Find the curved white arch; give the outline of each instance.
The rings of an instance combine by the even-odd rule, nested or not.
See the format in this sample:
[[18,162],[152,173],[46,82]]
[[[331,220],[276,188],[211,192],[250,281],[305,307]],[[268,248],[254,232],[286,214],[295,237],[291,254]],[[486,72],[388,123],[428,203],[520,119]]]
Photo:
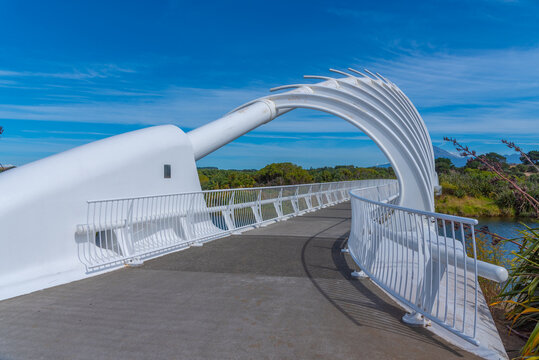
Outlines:
[[272,90],[295,89],[254,100],[241,106],[220,119],[187,133],[192,143],[196,161],[240,136],[267,122],[295,108],[307,108],[323,111],[342,118],[357,127],[373,140],[389,160],[398,177],[401,190],[400,205],[421,210],[434,211],[434,188],[437,184],[437,177],[435,172],[433,150],[431,140],[424,122],[412,103],[397,86],[380,76],[374,79],[366,76],[360,78],[343,72],[334,71],[348,76],[341,78],[333,78],[322,76],[306,76],[306,78],[315,78],[325,80],[316,84],[298,84],[279,87]]
[[[91,275],[79,259],[79,244],[85,241],[76,230],[77,225],[88,223],[87,200],[125,198],[201,191],[195,161],[248,132],[296,108],[309,108],[333,114],[353,124],[369,136],[387,156],[400,180],[400,205],[426,211],[434,211],[433,188],[436,183],[432,145],[425,124],[411,102],[395,85],[378,75],[358,77],[339,71],[343,78],[312,76],[307,78],[320,79],[320,83],[283,86],[276,89],[285,90],[250,102],[234,110],[222,118],[186,133],[174,126],[160,126],[147,128],[97,141],[8,171],[0,176],[0,187],[6,192],[0,207],[0,225],[4,241],[0,241],[4,255],[0,257],[0,299],[89,276]],[[172,176],[163,176],[164,166],[172,170]]]

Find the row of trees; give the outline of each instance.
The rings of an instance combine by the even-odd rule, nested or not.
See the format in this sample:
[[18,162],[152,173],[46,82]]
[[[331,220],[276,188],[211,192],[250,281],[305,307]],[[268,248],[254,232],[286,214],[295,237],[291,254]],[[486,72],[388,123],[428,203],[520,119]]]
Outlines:
[[[521,164],[508,164],[506,159],[504,156],[494,152],[490,152],[483,155],[486,160],[498,166],[506,172],[517,175],[522,175],[539,172],[539,151],[533,150],[520,156]],[[438,158],[436,161],[436,171],[439,173],[447,173],[453,170],[457,169],[450,159],[446,158]],[[484,164],[480,161],[470,157],[465,166],[459,169],[480,169],[484,168]],[[526,155],[528,159],[524,158]]]
[[206,190],[266,186],[292,185],[297,184],[327,182],[382,178],[396,178],[392,168],[381,168],[375,167],[367,168],[363,168],[352,166],[341,166],[305,169],[292,163],[287,162],[285,163],[272,163],[259,170],[223,170],[215,168],[200,168],[198,171],[202,188]]
[[[519,216],[534,216],[536,212],[532,202],[527,201],[523,193],[514,191],[515,186],[525,190],[533,199],[539,199],[539,151],[531,151],[520,156],[526,163],[515,165],[507,164],[505,157],[493,152],[478,156],[470,156],[466,165],[458,168],[453,165],[450,159],[444,158],[438,158],[435,162],[436,170],[439,175],[444,194],[461,198],[466,196],[476,198],[485,198],[490,200],[501,209],[503,213]],[[505,179],[501,178],[496,172],[505,174]],[[490,164],[491,168],[485,164]]]
[[[506,215],[523,216],[527,217],[534,215],[535,210],[528,201],[525,201],[524,197],[515,193],[507,182],[501,180],[490,171],[481,169],[458,169],[445,173],[440,173],[439,178],[443,191],[444,196],[454,196],[458,198],[470,197],[475,198],[483,198],[494,204]],[[512,176],[514,182],[527,191],[533,197],[539,199],[539,174],[531,174],[533,175]],[[469,214],[470,217],[475,214]]]

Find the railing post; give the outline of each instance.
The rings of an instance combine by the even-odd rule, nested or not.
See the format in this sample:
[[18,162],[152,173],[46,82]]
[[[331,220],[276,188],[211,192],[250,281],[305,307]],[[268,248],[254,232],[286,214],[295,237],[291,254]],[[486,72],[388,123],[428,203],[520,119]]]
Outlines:
[[226,224],[229,231],[232,231],[236,229],[234,218],[234,207],[233,209],[234,201],[235,191],[232,191],[229,200],[227,207],[222,213],[223,216]]
[[195,227],[194,226],[193,216],[196,200],[196,194],[188,194],[188,202],[187,213],[185,218],[186,228],[186,232],[188,236],[188,240],[196,240],[197,236]]
[[331,188],[331,183],[329,183],[328,188],[325,192],[325,195],[327,200],[327,204],[328,206],[332,204],[331,193],[330,194]]
[[297,215],[299,212],[299,203],[298,198],[299,186],[297,186],[295,192],[294,197],[291,202],[292,204],[293,209],[295,214]]
[[122,254],[126,259],[125,263],[132,266],[141,265],[142,261],[134,257],[138,254],[136,254],[133,241],[133,211],[134,199],[132,199],[129,206],[125,221],[125,226],[119,229],[115,230],[116,237],[122,251]]
[[259,224],[263,221],[261,211],[261,196],[262,192],[261,188],[258,192],[256,204],[253,206],[251,206],[251,208],[255,217],[255,220],[257,224]]
[[309,188],[308,193],[308,195],[309,196],[305,197],[306,204],[309,211],[310,210],[312,209],[312,185],[310,185]]
[[277,218],[279,219],[283,217],[282,206],[282,197],[283,189],[281,186],[278,197],[273,203],[275,209],[277,214]]
[[318,191],[317,191],[315,196],[316,196],[318,204],[317,208],[319,209],[323,207],[322,196],[321,192],[322,186],[320,183],[318,186]]

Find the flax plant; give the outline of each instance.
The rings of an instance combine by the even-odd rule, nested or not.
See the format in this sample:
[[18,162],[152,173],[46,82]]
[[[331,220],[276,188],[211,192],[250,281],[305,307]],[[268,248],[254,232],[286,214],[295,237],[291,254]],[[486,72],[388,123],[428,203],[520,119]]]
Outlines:
[[522,236],[519,251],[512,251],[514,258],[511,265],[510,278],[503,288],[499,296],[502,300],[494,304],[502,303],[506,305],[506,318],[512,321],[511,329],[521,329],[525,331],[530,331],[530,335],[525,345],[521,350],[521,357],[518,359],[539,359],[539,243],[539,229],[533,229],[527,226],[525,230],[520,231]]
[[[490,305],[504,305],[506,318],[511,321],[511,331],[530,332],[527,341],[520,351],[520,356],[515,359],[539,360],[539,229],[534,229],[523,224],[527,228],[519,232],[521,236],[516,239],[503,239],[499,236],[497,240],[510,241],[518,245],[519,250],[510,252],[514,255],[509,272],[509,279],[503,286],[498,296],[498,300]],[[516,195],[527,201],[535,211],[536,217],[539,218],[539,200],[530,194],[507,174],[503,170],[498,164],[490,162],[484,155],[477,155],[475,151],[469,150],[467,146],[462,145],[454,139],[444,137],[444,140],[452,142],[456,148],[462,155],[481,162],[485,168],[493,173],[500,179],[508,183]],[[531,160],[517,145],[505,140],[501,141],[509,147],[522,154],[522,158],[534,166],[536,165]]]

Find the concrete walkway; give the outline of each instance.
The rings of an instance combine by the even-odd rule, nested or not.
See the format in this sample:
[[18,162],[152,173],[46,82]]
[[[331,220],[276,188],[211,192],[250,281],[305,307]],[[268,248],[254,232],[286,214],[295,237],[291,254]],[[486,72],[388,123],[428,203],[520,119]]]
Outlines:
[[0,302],[0,359],[347,359],[427,359],[476,358],[470,354],[456,348],[424,329],[408,327],[400,322],[403,311],[368,280],[353,280],[348,277],[354,263],[340,253],[350,227],[350,209],[347,203],[238,235],[222,239],[146,262],[143,267],[123,269],[103,275]]

